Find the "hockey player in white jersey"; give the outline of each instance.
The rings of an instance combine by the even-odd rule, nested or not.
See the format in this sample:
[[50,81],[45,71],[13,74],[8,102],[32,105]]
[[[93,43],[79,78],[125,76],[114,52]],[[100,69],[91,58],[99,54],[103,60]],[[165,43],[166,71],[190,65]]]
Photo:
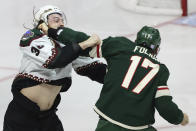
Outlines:
[[72,68],[79,74],[87,77],[98,82],[103,83],[103,79],[106,71],[106,65],[96,59],[96,61],[88,56],[93,46],[100,44],[100,38],[96,35],[89,36],[84,33],[75,31],[69,28],[64,28],[64,22],[65,20],[64,13],[57,7],[49,5],[43,7],[42,7],[35,13],[34,24],[34,28],[26,32],[22,37],[20,43],[20,49],[23,55],[19,72],[12,84],[13,99],[10,103],[5,114],[3,131],[63,131],[63,127],[61,122],[56,114],[57,107],[60,101],[60,92],[64,92],[68,90],[71,85],[71,74]]

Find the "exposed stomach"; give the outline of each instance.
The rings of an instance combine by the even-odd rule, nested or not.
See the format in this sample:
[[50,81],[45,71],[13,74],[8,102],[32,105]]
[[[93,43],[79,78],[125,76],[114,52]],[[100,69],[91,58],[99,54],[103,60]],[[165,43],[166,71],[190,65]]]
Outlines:
[[49,110],[53,105],[56,98],[56,97],[60,91],[61,90],[61,86],[58,86],[46,84],[41,84],[39,85],[38,85],[26,88],[23,88],[20,92],[29,99],[34,102],[40,107],[40,111],[42,111]]

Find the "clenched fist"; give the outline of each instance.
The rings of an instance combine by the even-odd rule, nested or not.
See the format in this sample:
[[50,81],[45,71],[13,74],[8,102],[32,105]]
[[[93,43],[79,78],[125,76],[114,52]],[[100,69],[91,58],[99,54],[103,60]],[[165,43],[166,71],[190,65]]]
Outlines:
[[42,30],[44,33],[45,34],[47,35],[48,33],[48,27],[44,21],[43,23],[41,23],[38,27],[38,29]]
[[101,42],[101,40],[98,35],[94,34],[90,37],[90,38],[85,41],[84,41],[78,44],[80,45],[80,46],[83,50],[89,47],[93,47],[100,44]]
[[184,126],[188,124],[189,122],[189,118],[187,114],[185,113],[184,112],[184,116],[183,120],[180,124]]

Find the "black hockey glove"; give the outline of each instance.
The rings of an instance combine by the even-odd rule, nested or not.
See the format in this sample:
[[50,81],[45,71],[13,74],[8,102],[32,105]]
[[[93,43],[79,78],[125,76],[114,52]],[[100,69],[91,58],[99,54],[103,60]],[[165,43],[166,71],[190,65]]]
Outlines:
[[54,39],[55,40],[59,39],[58,38],[58,37],[63,30],[63,28],[61,27],[57,28],[59,29],[49,28],[48,31],[48,36]]

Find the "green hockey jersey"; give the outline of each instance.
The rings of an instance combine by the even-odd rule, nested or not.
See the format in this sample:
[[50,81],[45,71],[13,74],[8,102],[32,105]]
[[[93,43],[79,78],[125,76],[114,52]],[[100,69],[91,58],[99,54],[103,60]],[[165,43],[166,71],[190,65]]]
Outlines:
[[99,98],[94,108],[94,109],[100,116],[109,121],[122,127],[127,128],[134,126],[143,126],[152,124],[156,121],[154,119],[155,107],[161,116],[169,122],[174,124],[178,124],[182,121],[183,117],[183,113],[172,100],[172,96],[170,96],[169,89],[167,83],[169,76],[169,72],[166,66],[160,63],[156,58],[156,56],[151,53],[149,49],[137,45],[128,39],[124,37],[109,37],[103,41],[101,49],[102,49],[102,55],[106,60],[108,64],[108,71],[106,75],[104,80],[104,84]]

